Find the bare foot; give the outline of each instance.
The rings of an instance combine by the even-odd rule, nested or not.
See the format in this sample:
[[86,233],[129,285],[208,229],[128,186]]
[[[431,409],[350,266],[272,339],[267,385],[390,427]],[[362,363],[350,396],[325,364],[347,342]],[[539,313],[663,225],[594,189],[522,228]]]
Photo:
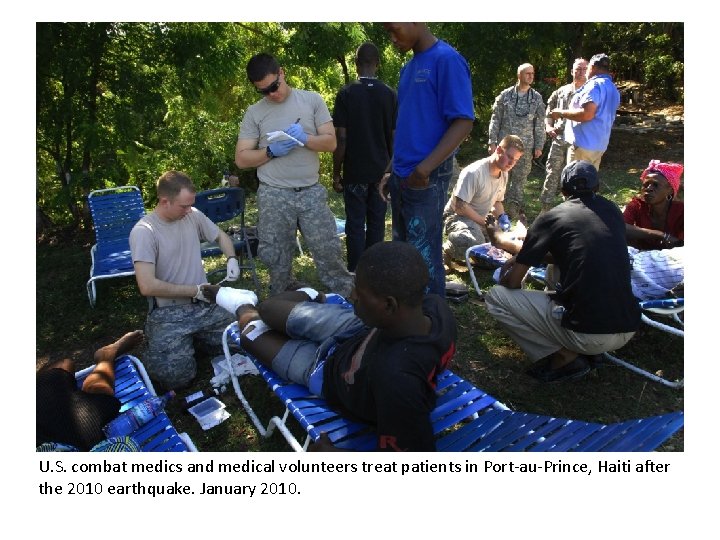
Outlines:
[[236,314],[238,321],[239,328],[242,330],[250,322],[254,320],[259,320],[260,316],[256,307],[250,304],[245,304],[238,307]]
[[144,334],[142,330],[137,330],[126,334],[113,343],[98,349],[94,354],[94,359],[96,363],[104,361],[113,362],[115,358],[123,354],[125,354],[143,342]]

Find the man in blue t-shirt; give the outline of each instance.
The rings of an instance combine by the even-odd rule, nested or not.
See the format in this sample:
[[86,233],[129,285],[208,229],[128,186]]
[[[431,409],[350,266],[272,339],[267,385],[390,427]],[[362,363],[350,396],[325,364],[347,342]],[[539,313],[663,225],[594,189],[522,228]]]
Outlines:
[[398,111],[392,164],[380,184],[383,194],[389,191],[391,198],[393,239],[410,242],[417,248],[428,266],[430,277],[428,292],[445,296],[445,271],[443,266],[442,247],[443,212],[453,169],[453,157],[458,147],[471,131],[474,117],[470,71],[466,60],[452,47],[432,34],[425,23],[394,23],[383,23],[394,46],[402,53],[413,50],[413,58],[401,69],[398,90]]
[[551,120],[566,119],[564,138],[569,144],[567,163],[577,160],[587,160],[599,171],[601,158],[608,146],[612,127],[620,101],[620,95],[610,74],[610,58],[605,54],[600,53],[593,56],[590,60],[588,68],[588,80],[573,96],[568,109],[553,109],[550,114]]

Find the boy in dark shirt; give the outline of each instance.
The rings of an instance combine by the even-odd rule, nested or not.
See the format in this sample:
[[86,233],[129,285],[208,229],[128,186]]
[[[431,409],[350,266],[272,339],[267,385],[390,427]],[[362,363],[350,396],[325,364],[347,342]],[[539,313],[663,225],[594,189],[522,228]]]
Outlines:
[[[427,266],[418,251],[410,244],[402,242],[380,242],[366,250],[358,262],[355,285],[350,297],[354,310],[337,304],[322,303],[323,296],[311,289],[302,289],[273,296],[258,306],[228,304],[224,299],[228,288],[221,288],[217,295],[218,303],[237,314],[243,336],[242,345],[246,350],[286,379],[303,385],[354,417],[377,426],[379,450],[434,451],[435,447],[429,414],[435,406],[434,388],[437,374],[444,370],[455,352],[456,327],[454,318],[442,297],[423,294],[429,278]],[[335,450],[326,436],[311,450]],[[205,285],[206,297],[218,290]],[[235,288],[231,294],[242,293]]]

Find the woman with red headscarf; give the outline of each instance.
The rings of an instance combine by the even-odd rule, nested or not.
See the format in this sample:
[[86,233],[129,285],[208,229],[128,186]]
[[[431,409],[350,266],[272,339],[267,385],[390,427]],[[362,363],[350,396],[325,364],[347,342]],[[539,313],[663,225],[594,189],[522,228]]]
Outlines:
[[628,245],[641,249],[666,249],[684,245],[684,202],[676,200],[684,167],[677,163],[665,163],[652,159],[640,177],[642,184],[640,195],[632,198],[626,207],[623,214],[626,225],[626,233]]

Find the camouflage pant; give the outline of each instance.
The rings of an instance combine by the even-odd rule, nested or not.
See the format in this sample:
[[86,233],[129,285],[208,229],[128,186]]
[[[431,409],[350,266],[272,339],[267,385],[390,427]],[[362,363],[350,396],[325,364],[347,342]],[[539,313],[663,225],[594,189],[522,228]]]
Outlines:
[[443,251],[450,253],[452,259],[459,260],[464,260],[466,251],[469,247],[487,242],[487,229],[468,218],[456,215],[452,215],[445,220],[444,229],[447,236],[447,240],[443,245]]
[[272,295],[283,291],[292,281],[292,263],[296,250],[296,235],[299,228],[314,260],[319,278],[330,291],[346,296],[350,294],[353,284],[352,276],[348,271],[342,258],[341,244],[337,234],[335,219],[327,203],[327,191],[322,185],[318,184],[296,191],[291,188],[276,188],[261,183],[258,190],[258,233],[259,239],[258,256],[269,268]]
[[[523,203],[524,197],[523,193],[525,182],[531,170],[532,165],[533,151],[532,146],[526,143],[525,150],[521,157],[509,173],[508,183],[504,199],[506,210],[511,207],[523,208]],[[507,213],[514,219],[518,218],[510,212]]]
[[540,201],[545,204],[555,204],[557,196],[560,190],[560,179],[561,173],[566,164],[568,147],[569,149],[569,144],[563,141],[552,140],[546,163],[546,177],[540,197]]
[[222,353],[222,334],[226,327],[235,320],[234,316],[216,304],[196,303],[158,308],[153,309],[148,315],[145,328],[147,347],[142,359],[152,379],[169,389],[182,387],[190,383],[196,375],[195,343],[208,354],[214,355]]

